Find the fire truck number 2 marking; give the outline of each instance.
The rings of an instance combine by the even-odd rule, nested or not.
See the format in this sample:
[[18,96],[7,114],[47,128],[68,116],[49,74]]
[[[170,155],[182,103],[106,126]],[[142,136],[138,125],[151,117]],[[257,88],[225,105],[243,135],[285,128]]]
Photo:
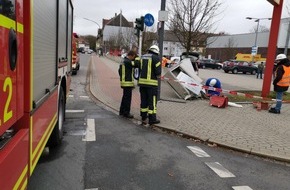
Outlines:
[[[4,82],[3,87],[3,92],[7,92],[8,90],[8,95],[4,108],[3,123],[7,122],[8,120],[12,118],[13,113],[11,109],[9,112],[9,107],[12,97],[12,81],[10,77],[7,77]],[[2,123],[0,119],[0,125],[1,127],[1,123]]]

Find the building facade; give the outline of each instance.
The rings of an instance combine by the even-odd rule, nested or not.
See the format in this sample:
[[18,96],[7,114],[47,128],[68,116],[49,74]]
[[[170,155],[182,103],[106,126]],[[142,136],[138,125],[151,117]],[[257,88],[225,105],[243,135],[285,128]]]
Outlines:
[[[214,59],[218,59],[223,61],[231,59],[234,59],[237,53],[251,54],[252,48],[255,44],[255,40],[257,41],[257,45],[258,49],[257,53],[263,57],[267,57],[269,37],[270,32],[258,32],[257,35],[254,33],[241,34],[229,35],[222,35],[210,37],[207,39],[206,56],[210,56]],[[290,23],[290,18],[285,18],[281,20],[278,39],[277,46],[277,54],[282,53],[289,54],[289,36],[290,28],[289,21]]]

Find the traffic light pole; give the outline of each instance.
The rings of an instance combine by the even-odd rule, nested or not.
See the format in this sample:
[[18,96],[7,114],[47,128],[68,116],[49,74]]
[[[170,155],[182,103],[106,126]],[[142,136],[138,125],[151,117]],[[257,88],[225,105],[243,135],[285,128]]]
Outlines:
[[[159,47],[160,55],[159,53],[160,60],[162,63],[163,52],[163,48],[164,32],[164,21],[161,21],[161,26],[158,31],[159,31]],[[159,78],[158,81],[158,91],[157,98],[158,102],[160,100],[161,86],[161,78]],[[161,0],[161,11],[164,11],[165,9],[166,4],[166,0]]]
[[139,44],[138,53],[141,58],[142,52],[142,33],[144,32],[140,31],[138,32],[140,32],[139,35]]

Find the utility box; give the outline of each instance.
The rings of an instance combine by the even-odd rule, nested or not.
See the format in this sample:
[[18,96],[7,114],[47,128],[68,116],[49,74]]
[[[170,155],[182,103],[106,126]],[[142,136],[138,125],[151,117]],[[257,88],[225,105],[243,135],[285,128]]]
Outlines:
[[194,96],[200,96],[200,92],[202,89],[202,84],[201,86],[202,79],[199,78],[193,68],[191,64],[191,62],[189,58],[185,58],[187,59],[183,59],[180,63],[173,67],[169,69],[167,73],[164,76],[169,79],[167,82],[172,88],[178,97],[186,100]]

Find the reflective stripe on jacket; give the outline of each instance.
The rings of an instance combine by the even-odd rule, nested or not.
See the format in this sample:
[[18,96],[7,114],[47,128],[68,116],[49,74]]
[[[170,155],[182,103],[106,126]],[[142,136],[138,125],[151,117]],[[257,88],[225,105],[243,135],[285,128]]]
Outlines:
[[132,61],[126,57],[125,57],[123,61],[120,65],[119,70],[120,81],[121,87],[134,87],[134,83],[133,72],[134,61]]
[[158,86],[158,81],[157,76],[161,75],[161,64],[158,56],[156,55],[150,54],[146,54],[142,56],[142,57],[140,65],[140,69],[141,69],[139,78],[138,83],[138,85],[145,86]]
[[290,86],[290,67],[287,67],[283,65],[282,66],[284,70],[284,73],[281,80],[279,81],[278,81],[277,85],[280,86],[286,87]]

